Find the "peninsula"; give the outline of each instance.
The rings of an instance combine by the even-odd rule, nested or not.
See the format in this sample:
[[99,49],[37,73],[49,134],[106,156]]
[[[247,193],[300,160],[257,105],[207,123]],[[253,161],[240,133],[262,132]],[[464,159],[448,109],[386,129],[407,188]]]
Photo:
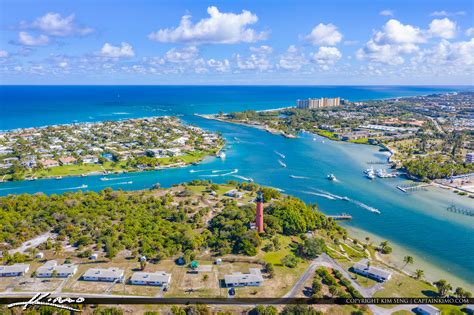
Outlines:
[[0,133],[0,181],[10,181],[27,179],[32,180],[39,178],[86,175],[91,174],[102,174],[149,170],[170,167],[177,167],[199,162],[206,156],[218,153],[224,144],[224,139],[214,133],[207,132],[197,127],[182,124],[176,117],[159,117],[90,123],[84,123],[21,129]]
[[[356,143],[378,145],[392,153],[390,160],[394,168],[402,168],[413,178],[426,181],[466,174],[474,172],[474,125],[473,114],[474,92],[459,92],[455,93],[354,102],[338,99],[319,99],[297,100],[297,107],[266,111],[255,111],[233,112],[226,114],[206,115],[210,118],[253,126],[274,133],[280,133],[288,137],[293,137],[303,131],[311,132],[336,141],[346,141]],[[469,175],[463,182],[474,180]]]

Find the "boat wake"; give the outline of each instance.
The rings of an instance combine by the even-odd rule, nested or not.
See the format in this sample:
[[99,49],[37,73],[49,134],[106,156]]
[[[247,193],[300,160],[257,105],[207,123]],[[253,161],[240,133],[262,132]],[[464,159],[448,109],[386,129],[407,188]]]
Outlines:
[[283,167],[286,168],[287,166],[283,161],[279,160],[278,159],[278,163]]
[[[198,176],[205,177],[217,177],[226,176],[238,173],[238,169],[234,169],[231,171],[226,173],[220,174],[208,174],[200,175]],[[225,170],[223,171],[227,171],[229,170]]]
[[84,183],[84,185],[73,187],[58,189],[61,190],[70,190],[83,189],[88,188],[88,185],[85,185]]
[[110,178],[104,177],[99,179],[102,181],[111,181],[120,180],[132,178],[134,177],[124,177]]
[[212,173],[216,173],[227,172],[230,170],[228,169],[224,169],[226,170],[212,170]]
[[323,197],[327,199],[334,200],[335,200],[337,199],[332,196],[328,194],[321,193],[310,191],[301,191],[306,194],[318,196]]
[[284,159],[287,157],[285,155],[275,150],[274,153],[278,155],[282,158]]
[[238,175],[233,175],[233,177],[241,179],[247,181],[252,182],[255,181],[251,178]]
[[122,185],[129,184],[133,184],[133,181],[125,181],[127,182],[123,182],[108,184],[109,185]]
[[317,191],[322,194],[327,195],[331,197],[335,200],[340,200],[344,199],[344,197],[337,195],[331,193],[323,190],[318,189],[314,189]]
[[309,177],[301,176],[293,175],[289,175],[289,177],[296,179],[309,179]]
[[358,206],[369,211],[373,213],[380,214],[382,213],[377,209],[373,207],[367,205],[359,201],[355,200],[349,199],[350,202],[352,202]]
[[193,169],[188,172],[193,173],[195,173],[209,171],[207,170],[195,170]]

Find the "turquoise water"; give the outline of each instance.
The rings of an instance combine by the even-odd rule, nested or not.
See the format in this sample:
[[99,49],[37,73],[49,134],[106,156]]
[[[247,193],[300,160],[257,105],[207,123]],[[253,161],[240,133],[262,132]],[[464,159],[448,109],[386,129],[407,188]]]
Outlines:
[[[472,201],[438,189],[405,194],[395,188],[404,179],[390,179],[370,181],[364,178],[362,172],[367,166],[367,161],[385,161],[387,156],[375,147],[329,141],[309,134],[303,134],[297,139],[288,139],[248,127],[204,119],[190,114],[195,112],[210,113],[221,110],[225,112],[247,108],[261,109],[291,105],[296,97],[341,95],[352,100],[437,92],[434,88],[375,88],[245,87],[158,87],[145,87],[146,92],[140,93],[139,87],[112,87],[96,87],[93,94],[86,86],[67,93],[58,87],[26,87],[27,93],[19,93],[24,87],[0,87],[1,113],[8,113],[8,119],[1,118],[1,129],[77,121],[116,119],[164,114],[179,114],[184,121],[207,129],[221,132],[228,142],[226,149],[226,159],[208,158],[200,165],[177,169],[109,176],[114,180],[102,181],[96,176],[4,183],[0,183],[0,194],[44,192],[50,194],[76,190],[82,185],[88,185],[88,189],[99,190],[107,187],[127,189],[146,189],[159,182],[163,187],[197,178],[222,182],[232,179],[252,178],[255,182],[279,188],[308,202],[316,202],[325,213],[334,214],[345,212],[352,214],[354,219],[347,226],[366,231],[395,243],[436,267],[435,272],[439,272],[439,278],[446,273],[453,274],[453,281],[474,287],[474,218],[448,212],[444,209],[453,202],[461,207],[472,207]],[[325,179],[328,173],[334,173],[339,181],[332,182]],[[58,91],[49,103],[48,94]],[[170,102],[172,93],[180,101]],[[98,96],[96,101],[89,101],[95,92]],[[281,160],[288,166],[283,168],[277,160]],[[106,102],[107,97],[121,100]],[[269,92],[268,101],[261,95]],[[139,93],[135,102],[132,93]],[[196,99],[195,103],[185,103],[192,99]],[[349,202],[340,198],[348,196]]]

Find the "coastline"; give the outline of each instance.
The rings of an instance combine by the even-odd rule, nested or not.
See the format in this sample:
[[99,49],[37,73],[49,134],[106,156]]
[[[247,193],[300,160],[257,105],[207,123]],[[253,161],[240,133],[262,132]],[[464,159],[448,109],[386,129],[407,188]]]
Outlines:
[[[416,269],[422,269],[424,272],[424,279],[431,283],[441,279],[445,279],[452,284],[453,288],[459,286],[470,291],[474,291],[474,283],[470,283],[468,279],[464,279],[455,275],[444,269],[430,262],[419,254],[400,245],[391,241],[390,244],[393,248],[392,254],[386,255],[377,254],[375,258],[376,260],[405,274],[413,274]],[[385,240],[372,232],[349,226],[344,226],[344,228],[348,230],[349,234],[354,236],[359,239],[364,239],[364,237],[369,236],[371,240],[371,243],[377,244]],[[403,258],[408,255],[414,257],[414,264],[412,265],[404,266]]]

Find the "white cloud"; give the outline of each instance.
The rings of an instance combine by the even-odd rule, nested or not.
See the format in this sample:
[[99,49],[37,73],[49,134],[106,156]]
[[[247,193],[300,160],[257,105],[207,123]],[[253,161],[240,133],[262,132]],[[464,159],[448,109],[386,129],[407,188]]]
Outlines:
[[72,14],[63,18],[59,13],[50,12],[34,20],[32,23],[22,22],[21,27],[28,29],[33,29],[44,33],[51,36],[57,36],[62,37],[69,36],[73,36],[77,35],[82,36],[92,33],[94,29],[87,27],[81,27],[75,23],[75,16],[76,15]]
[[121,42],[121,46],[114,46],[108,43],[105,43],[103,47],[101,49],[99,53],[101,55],[105,57],[118,58],[127,58],[134,57],[135,55],[133,48],[131,45],[125,42]]
[[261,45],[260,47],[251,47],[249,48],[251,52],[257,53],[260,54],[271,54],[273,52],[273,48],[269,46],[265,45]]
[[58,63],[59,67],[63,68],[63,69],[68,67],[69,66],[68,62],[62,61],[64,62],[60,62],[59,65]]
[[384,16],[394,16],[394,14],[393,10],[385,9],[387,10],[383,10],[379,12],[379,15]]
[[375,32],[372,38],[367,42],[365,46],[356,52],[356,56],[359,60],[366,59],[373,62],[382,63],[393,65],[398,65],[404,63],[405,59],[401,55],[414,53],[419,50],[418,44],[426,42],[426,36],[424,31],[411,25],[401,23],[397,20],[391,18],[383,27],[381,31]]
[[272,65],[270,61],[268,60],[266,55],[262,54],[251,54],[248,58],[244,59],[242,59],[240,55],[236,55],[237,64],[237,68],[243,70],[248,70],[267,71],[271,69]]
[[474,27],[470,27],[472,28],[468,28],[465,32],[465,35],[468,36],[474,36]]
[[430,14],[432,16],[453,16],[460,15],[464,15],[467,13],[464,11],[450,12],[443,10],[439,11],[435,11]]
[[310,42],[314,45],[327,45],[331,46],[335,45],[341,41],[343,36],[337,29],[336,25],[330,24],[325,24],[321,23],[312,29],[310,34],[305,37],[306,40]]
[[49,40],[48,36],[42,35],[37,36],[39,37],[35,37],[26,32],[22,31],[19,34],[18,42],[22,45],[29,46],[43,46],[48,45],[50,41]]
[[456,36],[456,27],[457,29],[456,23],[452,21],[447,18],[442,18],[444,19],[433,19],[429,26],[429,33],[433,36],[437,36],[446,39],[450,39]]
[[301,69],[307,62],[307,61],[304,55],[298,51],[298,50],[294,45],[290,45],[285,54],[281,55],[278,63],[278,67],[285,70],[296,71]]
[[228,72],[230,69],[230,63],[228,59],[224,59],[223,61],[213,59],[209,59],[207,62],[207,64],[209,67],[214,69],[219,72]]
[[436,65],[451,65],[459,67],[460,66],[474,66],[474,38],[469,41],[464,41],[452,43],[446,40],[442,40],[439,44],[432,48],[424,51],[419,54],[414,60],[418,63],[425,63],[425,62]]
[[4,50],[0,50],[0,58],[5,58],[9,56],[9,53],[8,52]]
[[168,62],[175,63],[190,62],[196,59],[198,55],[199,51],[197,47],[193,46],[189,46],[182,49],[173,48],[166,52],[164,59]]
[[422,31],[418,28],[408,24],[403,24],[398,21],[399,20],[391,19],[383,26],[383,30],[375,33],[374,37],[374,41],[380,44],[409,44],[422,43],[426,41]]
[[318,64],[325,70],[327,70],[330,66],[335,64],[342,57],[342,53],[335,47],[328,47],[324,46],[319,48],[319,49],[316,53],[312,54],[312,60]]
[[243,10],[241,14],[228,13],[220,12],[217,7],[211,5],[207,10],[210,17],[201,20],[194,25],[191,21],[191,16],[187,15],[183,16],[178,27],[174,28],[161,29],[148,35],[149,39],[161,42],[170,42],[174,43],[178,42],[196,44],[233,44],[241,42],[255,42],[261,40],[266,39],[268,34],[265,32],[258,32],[251,28],[246,27],[249,25],[254,24],[258,21],[258,17],[249,11]]

